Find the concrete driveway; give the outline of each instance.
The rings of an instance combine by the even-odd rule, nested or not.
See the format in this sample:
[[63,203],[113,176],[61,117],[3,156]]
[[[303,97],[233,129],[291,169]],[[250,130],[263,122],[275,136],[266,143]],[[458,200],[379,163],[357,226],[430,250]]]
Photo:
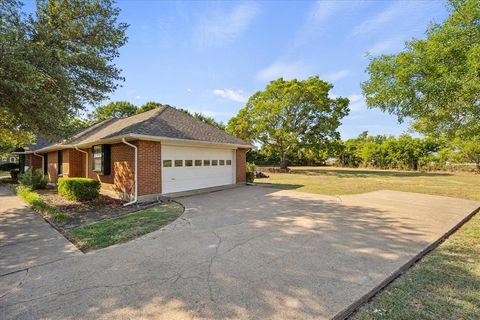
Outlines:
[[[388,191],[382,191],[350,196],[332,197],[258,187],[242,187],[233,189],[178,199],[188,208],[183,216],[168,227],[131,242],[83,255],[68,255],[59,260],[31,267],[20,277],[15,273],[5,274],[0,280],[6,291],[0,299],[0,315],[7,319],[220,319],[325,319],[340,315],[353,303],[379,285],[393,273],[448,231],[479,206],[478,202],[443,197]],[[5,255],[0,247],[0,257]]]

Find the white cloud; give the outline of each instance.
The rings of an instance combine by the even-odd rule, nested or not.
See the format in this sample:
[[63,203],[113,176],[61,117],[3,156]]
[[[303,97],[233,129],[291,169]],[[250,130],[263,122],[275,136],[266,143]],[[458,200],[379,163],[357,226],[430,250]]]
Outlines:
[[222,89],[215,89],[211,91],[213,94],[221,97],[225,99],[231,100],[237,102],[246,102],[248,98],[244,95],[242,90]]
[[191,88],[187,88],[187,90],[186,91],[190,93],[192,90]]
[[253,2],[238,4],[229,12],[219,11],[215,11],[208,15],[202,18],[196,29],[194,41],[199,48],[216,47],[222,47],[230,43],[244,32],[248,27],[252,21],[258,14],[260,10],[259,5]]
[[301,78],[305,78],[309,74],[310,68],[304,64],[300,62],[288,63],[279,62],[275,62],[269,66],[259,71],[256,75],[256,79],[259,81],[270,81],[282,77],[285,79]]
[[368,109],[367,108],[363,95],[359,94],[352,94],[347,97],[350,101],[349,107],[351,112],[356,112],[364,110]]
[[313,5],[307,16],[303,25],[296,36],[294,41],[289,51],[295,51],[299,47],[303,45],[311,38],[323,34],[320,30],[329,25],[326,23],[332,18],[357,6],[363,4],[360,2],[354,3],[343,1],[316,1]]
[[333,82],[337,81],[346,77],[350,74],[350,70],[346,69],[344,69],[333,73],[321,76],[324,80]]
[[431,16],[432,10],[437,10],[437,7],[432,7],[432,3],[435,4],[435,2],[425,1],[396,1],[391,4],[381,12],[374,16],[364,21],[358,25],[352,30],[351,35],[356,36],[362,34],[367,34],[385,30],[385,28],[391,28],[398,32],[409,31],[419,26],[418,21],[423,21],[427,15],[427,17]]

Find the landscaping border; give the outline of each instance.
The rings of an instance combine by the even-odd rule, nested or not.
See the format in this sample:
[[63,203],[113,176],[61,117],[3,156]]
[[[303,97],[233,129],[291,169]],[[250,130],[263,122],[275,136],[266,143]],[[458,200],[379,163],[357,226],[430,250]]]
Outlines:
[[368,302],[395,280],[407,271],[429,253],[435,249],[446,240],[454,233],[475,216],[480,210],[480,206],[474,210],[437,240],[419,253],[385,279],[382,282],[349,306],[335,315],[331,320],[340,320],[347,319],[355,313],[363,305]]

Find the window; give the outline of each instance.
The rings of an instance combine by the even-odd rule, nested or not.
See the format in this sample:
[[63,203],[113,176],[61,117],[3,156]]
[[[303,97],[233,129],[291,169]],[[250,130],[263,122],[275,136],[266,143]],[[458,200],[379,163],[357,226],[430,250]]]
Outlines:
[[63,150],[59,150],[57,153],[57,173],[59,176],[63,174]]
[[203,160],[204,167],[205,166],[210,166],[210,160]]
[[231,165],[231,160],[226,160],[226,165]]
[[212,166],[217,166],[218,164],[218,160],[212,160]]
[[190,167],[193,166],[193,160],[185,160],[185,165],[186,167]]
[[48,154],[46,153],[42,156],[44,156],[43,161],[44,161],[43,164],[43,169],[44,175],[48,175]]
[[183,160],[175,160],[174,163],[175,167],[182,167],[183,165]]
[[163,160],[163,167],[167,168],[168,167],[172,167],[172,160]]
[[105,175],[109,175],[111,167],[111,152],[110,145],[97,145],[92,147],[92,171],[98,174]]
[[225,166],[225,160],[219,160],[219,165],[223,166],[224,164]]
[[202,166],[202,160],[195,160],[195,166]]

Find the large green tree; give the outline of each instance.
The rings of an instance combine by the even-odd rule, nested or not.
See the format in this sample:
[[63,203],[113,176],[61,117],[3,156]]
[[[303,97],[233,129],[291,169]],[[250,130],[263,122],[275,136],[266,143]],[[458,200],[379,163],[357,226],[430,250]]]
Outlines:
[[406,119],[413,119],[413,127],[422,133],[439,135],[458,136],[468,139],[480,135],[480,0],[449,0],[450,16],[441,24],[434,24],[428,29],[425,40],[414,40],[407,42],[405,50],[400,53],[372,58],[367,69],[370,79],[361,84],[368,107],[375,107],[398,116],[399,121]]
[[124,101],[118,101],[116,102],[111,102],[106,105],[99,107],[92,113],[88,115],[88,117],[91,123],[96,123],[112,118],[123,118],[131,116],[136,114],[138,110],[136,106],[131,103]]
[[23,144],[33,136],[24,133],[37,133],[47,138],[53,138],[68,135],[68,121],[88,105],[94,105],[105,99],[107,95],[117,88],[118,82],[122,80],[119,69],[114,65],[114,59],[119,55],[118,50],[126,41],[125,32],[127,25],[117,21],[119,9],[115,7],[112,0],[37,0],[36,12],[29,15],[22,13],[22,4],[15,0],[0,0],[0,127],[1,145],[5,137],[17,144]]
[[275,154],[279,156],[282,168],[286,168],[288,158],[300,148],[319,149],[328,141],[333,141],[339,139],[338,127],[342,118],[348,114],[349,110],[348,105],[350,100],[341,97],[333,98],[329,94],[334,85],[321,80],[317,75],[306,80],[293,80],[287,81],[282,78],[272,81],[267,85],[264,91],[258,91],[250,97],[245,107],[239,111],[238,115],[230,120],[227,126],[227,131],[245,140],[261,145],[263,150],[268,154]]

